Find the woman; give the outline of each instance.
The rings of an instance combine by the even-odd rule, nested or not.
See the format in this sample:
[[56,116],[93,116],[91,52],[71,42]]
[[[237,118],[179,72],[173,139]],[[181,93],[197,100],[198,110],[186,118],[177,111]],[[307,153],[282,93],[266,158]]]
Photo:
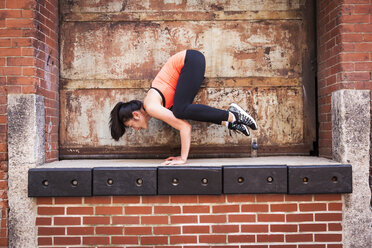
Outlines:
[[185,119],[225,125],[231,130],[238,131],[247,136],[250,134],[247,126],[254,130],[257,130],[257,124],[253,118],[236,104],[232,103],[227,111],[214,108],[200,104],[192,104],[204,78],[205,68],[205,59],[203,54],[195,50],[184,50],[172,56],[161,69],[154,80],[143,102],[136,100],[124,103],[118,102],[111,112],[110,121],[111,135],[117,141],[125,132],[126,128],[130,127],[136,130],[143,129],[147,129],[149,120],[153,117],[165,122],[180,132],[181,142],[181,152],[180,156],[167,158],[163,164],[166,165],[177,165],[186,163],[189,153],[191,138],[191,126]]

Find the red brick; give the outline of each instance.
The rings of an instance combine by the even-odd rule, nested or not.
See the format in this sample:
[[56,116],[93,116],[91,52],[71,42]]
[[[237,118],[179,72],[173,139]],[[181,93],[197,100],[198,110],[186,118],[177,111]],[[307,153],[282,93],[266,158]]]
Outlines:
[[328,244],[327,248],[343,248],[343,245],[341,244]]
[[[356,5],[354,7],[354,13],[361,14],[368,14],[372,13],[372,9],[371,5],[367,3],[368,4],[364,4]],[[371,32],[372,32],[372,31],[368,31]]]
[[183,213],[210,213],[210,206],[202,205],[192,205],[190,206],[184,206],[182,207]]
[[106,224],[110,224],[110,217],[106,216],[108,217],[97,217],[93,216],[91,217],[83,217],[83,224],[86,225],[93,225]]
[[285,195],[285,200],[286,202],[291,201],[299,202],[306,201],[312,201],[313,197],[313,195]]
[[371,42],[372,40],[372,34],[364,34],[363,41],[367,42]]
[[264,194],[260,195],[256,195],[256,201],[259,202],[282,202],[284,199],[284,195],[278,194],[279,195],[269,194]]
[[226,202],[226,198],[225,195],[199,195],[199,203],[224,203]]
[[267,204],[250,204],[248,205],[242,205],[242,212],[268,212],[269,208],[269,205]]
[[228,235],[228,243],[248,243],[255,242],[255,235]]
[[38,215],[63,215],[65,211],[65,208],[63,207],[38,207],[38,212],[37,210]]
[[312,242],[313,240],[313,234],[286,234],[286,242]]
[[180,206],[154,206],[154,213],[157,214],[177,214],[181,213],[181,209]]
[[123,233],[123,227],[105,226],[98,226],[100,227],[96,227],[96,234],[98,235],[102,234],[103,235],[122,235]]
[[226,215],[200,215],[200,223],[226,223]]
[[141,224],[168,224],[168,216],[142,216],[141,219]]
[[154,235],[168,235],[181,234],[181,227],[177,226],[164,226],[158,227],[154,226],[153,229]]
[[41,246],[52,245],[53,241],[52,238],[46,237],[38,237],[38,246]]
[[[17,75],[21,75],[22,73],[22,68],[20,67],[0,67],[0,75],[13,76]],[[9,91],[8,92],[9,94]]]
[[138,244],[138,241],[139,237],[137,236],[127,236],[123,237],[117,236],[112,236],[111,239],[111,243],[114,244]]
[[122,215],[123,213],[123,208],[121,207],[115,207],[101,206],[103,207],[97,206],[95,209],[95,214],[98,215]]
[[328,223],[328,231],[342,231],[342,227],[341,223]]
[[33,20],[31,19],[6,19],[6,27],[9,28],[33,28],[34,26]]
[[327,207],[326,204],[327,203],[307,203],[305,204],[300,204],[300,211],[304,212],[309,211],[325,211]]
[[35,7],[35,3],[37,2],[26,0],[18,0],[16,1],[6,1],[6,8],[11,9],[31,9]]
[[313,214],[287,214],[286,217],[286,221],[289,222],[300,222],[309,221],[313,221]]
[[[87,204],[111,204],[111,201],[112,197],[108,196],[96,196],[94,197],[85,197],[84,199],[84,203]],[[50,97],[48,98],[52,98],[54,97]]]
[[313,232],[326,231],[327,229],[327,228],[326,224],[301,224],[299,225],[300,231],[301,232]]
[[178,215],[174,216],[170,216],[170,222],[171,224],[175,224],[192,223],[197,223],[198,221],[198,217],[193,215],[192,216],[186,215]]
[[86,245],[103,245],[110,244],[110,238],[108,237],[96,237],[92,236],[90,237],[83,237],[83,244]]
[[370,78],[370,73],[368,72],[354,72],[350,73],[342,73],[342,80],[345,81],[368,81]]
[[257,242],[283,242],[284,240],[284,235],[278,234],[273,234],[265,235],[259,234],[261,235],[257,235]]
[[92,215],[94,211],[93,207],[67,207],[67,214],[70,215]]
[[41,217],[37,217],[36,220],[36,224],[37,226],[42,225],[51,225],[52,220],[51,218]]
[[255,195],[247,194],[234,194],[232,195],[227,195],[227,202],[254,202],[255,200]]
[[315,234],[315,241],[318,242],[341,242],[342,240],[342,235],[340,234]]
[[138,196],[114,196],[113,199],[113,204],[131,204],[140,203],[140,197]]
[[80,236],[85,235],[83,236],[90,235],[94,235],[94,227],[67,227],[67,235],[78,235]]
[[256,215],[254,214],[241,214],[237,215],[229,215],[228,218],[228,222],[255,222],[256,220]]
[[358,71],[369,71],[370,69],[371,67],[372,69],[372,62],[362,62],[360,63],[355,63],[355,70]]
[[181,244],[185,243],[183,244],[192,243],[197,243],[197,236],[190,236],[185,235],[181,236],[170,236],[170,244]]
[[290,212],[297,211],[297,204],[271,204],[270,206],[271,212]]
[[271,224],[270,227],[270,231],[273,232],[297,232],[298,230],[297,225],[291,224]]
[[142,196],[142,203],[145,204],[162,203],[168,203],[170,202],[170,198],[169,196],[157,195],[155,196]]
[[360,15],[355,14],[351,15],[342,15],[340,18],[340,22],[343,23],[369,23],[369,15]]
[[226,235],[199,235],[199,243],[206,243],[210,244],[217,243],[226,243]]
[[258,214],[258,222],[284,222],[285,220],[285,215],[283,214]]
[[36,200],[37,205],[52,205],[53,203],[53,198],[51,197],[38,197]]
[[76,204],[82,204],[82,198],[78,197],[56,197],[55,200],[55,204],[61,204],[65,205]]
[[79,237],[54,237],[54,245],[80,245],[81,243],[81,238]]
[[148,206],[128,206],[124,208],[125,210],[125,214],[152,214],[152,207]]
[[342,203],[328,203],[328,211],[342,211]]
[[125,235],[148,235],[152,234],[152,229],[151,227],[139,226],[128,226],[124,228],[124,231]]
[[147,236],[149,237],[144,236],[146,237],[141,237],[141,244],[144,245],[155,245],[164,244],[168,244],[168,237],[166,236]]
[[234,233],[239,232],[239,225],[213,225],[212,228],[212,233]]
[[213,213],[227,213],[236,212],[240,212],[240,206],[238,205],[216,205],[218,206],[213,206],[212,209]]
[[[326,248],[326,245],[322,244],[305,244],[303,245],[299,245],[299,248]],[[329,248],[329,245],[328,246]]]
[[139,224],[139,216],[112,216],[112,224]]
[[342,61],[348,62],[348,61],[352,62],[353,61],[357,62],[358,61],[369,61],[369,54],[367,53],[345,53],[340,55]]
[[315,214],[315,221],[342,221],[342,213],[317,213],[319,214]]
[[171,201],[169,202],[174,203],[197,203],[198,198],[196,197],[198,196],[190,195],[184,195],[186,196],[180,195],[173,195],[175,196],[171,196]]
[[63,227],[38,227],[38,235],[41,236],[52,236],[61,235],[65,235],[65,228]]
[[[7,37],[5,38],[12,37],[23,37],[24,35],[24,31],[20,29],[16,30],[17,29],[0,29],[0,37]],[[7,56],[17,56],[21,55],[17,53],[16,55],[4,55]],[[1,55],[1,51],[0,53]]]
[[210,227],[208,226],[198,225],[196,226],[183,226],[182,229],[183,233],[190,234],[208,233],[210,233]]
[[269,226],[267,225],[242,225],[241,228],[241,232],[252,233],[267,233],[268,231]]
[[81,223],[81,218],[79,217],[54,217],[54,225],[64,225],[68,226],[73,225],[80,225]]

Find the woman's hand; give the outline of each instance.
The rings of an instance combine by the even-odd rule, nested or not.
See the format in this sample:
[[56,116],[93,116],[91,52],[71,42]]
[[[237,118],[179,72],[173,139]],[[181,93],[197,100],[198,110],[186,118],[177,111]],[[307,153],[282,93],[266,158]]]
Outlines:
[[179,165],[187,163],[185,162],[187,161],[181,158],[183,157],[179,156],[177,157],[168,157],[168,158],[164,160],[166,161],[161,164],[163,165]]

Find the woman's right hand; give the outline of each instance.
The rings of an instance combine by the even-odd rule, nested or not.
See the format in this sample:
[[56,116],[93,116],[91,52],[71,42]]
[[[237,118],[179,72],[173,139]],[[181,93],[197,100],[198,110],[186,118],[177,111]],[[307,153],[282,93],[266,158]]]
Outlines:
[[180,156],[176,157],[169,157],[166,159],[165,160],[162,164],[163,165],[181,165],[186,163],[186,160],[182,159],[182,157]]

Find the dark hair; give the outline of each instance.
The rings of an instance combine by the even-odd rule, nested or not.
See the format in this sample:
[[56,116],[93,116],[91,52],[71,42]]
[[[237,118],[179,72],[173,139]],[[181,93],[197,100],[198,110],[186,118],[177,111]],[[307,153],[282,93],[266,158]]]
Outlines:
[[118,102],[112,110],[110,116],[110,121],[109,126],[110,124],[111,134],[112,138],[118,141],[120,137],[124,135],[126,128],[125,124],[123,123],[127,121],[132,118],[133,118],[133,116],[132,112],[140,109],[143,108],[143,104],[141,101],[137,100],[133,100],[125,103],[121,102]]

